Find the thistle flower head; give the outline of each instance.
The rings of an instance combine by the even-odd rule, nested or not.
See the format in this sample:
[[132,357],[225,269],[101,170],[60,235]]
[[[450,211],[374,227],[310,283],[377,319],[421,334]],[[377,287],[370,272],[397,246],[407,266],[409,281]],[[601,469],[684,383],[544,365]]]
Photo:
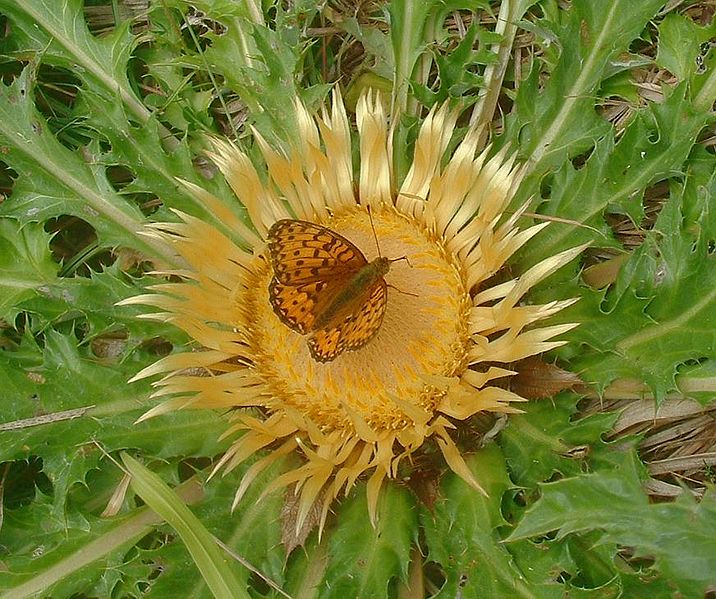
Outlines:
[[[580,247],[549,257],[515,278],[489,285],[511,256],[548,223],[518,229],[520,213],[504,214],[522,174],[508,155],[477,153],[478,133],[471,129],[446,160],[456,116],[444,106],[430,111],[418,134],[411,169],[396,190],[392,162],[392,140],[385,111],[376,95],[364,94],[357,106],[360,166],[354,173],[349,124],[341,98],[335,92],[331,109],[313,118],[300,103],[295,106],[300,135],[289,152],[273,149],[256,131],[253,135],[265,161],[267,176],[262,176],[245,153],[229,142],[214,140],[212,157],[249,214],[250,227],[207,191],[192,185],[192,190],[234,233],[233,240],[203,221],[182,213],[180,223],[152,225],[153,232],[174,246],[188,264],[181,282],[157,285],[151,294],[131,299],[131,303],[151,304],[163,310],[150,316],[179,325],[203,350],[172,354],[139,373],[138,378],[163,373],[155,395],[166,399],[144,417],[182,408],[231,408],[231,424],[226,433],[236,440],[218,464],[228,472],[261,450],[267,450],[245,472],[236,495],[236,503],[259,473],[286,454],[299,452],[303,462],[272,481],[265,492],[292,485],[299,497],[298,528],[317,502],[322,526],[332,502],[366,475],[370,518],[375,521],[380,485],[397,474],[399,465],[427,441],[436,442],[448,466],[477,490],[481,487],[463,460],[451,434],[456,426],[480,411],[513,413],[523,398],[494,383],[515,373],[503,366],[563,344],[552,339],[575,325],[538,326],[534,324],[571,304],[571,299],[527,306],[521,302],[530,288],[576,256]],[[320,259],[331,239],[348,239],[351,268],[332,262],[314,263],[292,287],[290,269],[309,268],[274,247],[308,248]],[[272,239],[284,218],[320,226],[302,225],[303,240]],[[380,255],[393,261],[378,274],[361,269]],[[343,349],[333,355],[331,344]]]

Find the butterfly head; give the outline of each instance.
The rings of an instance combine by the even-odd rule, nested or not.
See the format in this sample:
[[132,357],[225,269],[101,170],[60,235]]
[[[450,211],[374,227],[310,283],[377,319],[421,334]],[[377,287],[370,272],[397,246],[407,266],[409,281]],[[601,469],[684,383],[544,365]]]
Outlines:
[[373,266],[374,264],[376,274],[381,277],[386,275],[389,271],[393,260],[381,256],[372,261]]

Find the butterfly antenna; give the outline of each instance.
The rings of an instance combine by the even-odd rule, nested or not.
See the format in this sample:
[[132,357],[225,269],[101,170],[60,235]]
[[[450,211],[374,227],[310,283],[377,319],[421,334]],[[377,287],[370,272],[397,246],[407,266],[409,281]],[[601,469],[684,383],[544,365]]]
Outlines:
[[406,295],[414,297],[419,297],[419,294],[414,293],[401,290],[393,285],[389,284],[387,284],[388,287],[395,290],[400,293]]
[[404,260],[410,268],[413,268],[413,266],[407,256],[402,256],[402,257],[392,260],[391,261],[391,262],[395,262]]
[[[379,257],[382,257],[376,231],[374,225],[370,205],[366,206],[369,218]],[[392,263],[404,260],[412,269],[412,265],[409,260],[407,256],[403,256],[395,259],[389,259],[389,262]]]
[[376,231],[374,226],[370,205],[367,205],[367,210],[373,234],[376,244],[378,255],[380,257],[382,257]]

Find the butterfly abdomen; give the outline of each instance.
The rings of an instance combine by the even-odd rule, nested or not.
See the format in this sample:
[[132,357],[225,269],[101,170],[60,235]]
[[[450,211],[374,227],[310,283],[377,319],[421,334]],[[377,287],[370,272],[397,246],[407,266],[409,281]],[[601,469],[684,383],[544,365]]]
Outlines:
[[353,276],[342,290],[333,299],[326,310],[322,312],[313,324],[313,329],[319,329],[324,327],[336,320],[340,320],[346,309],[351,306],[354,300],[373,287],[377,281],[383,277],[390,269],[390,259],[379,257],[363,267]]

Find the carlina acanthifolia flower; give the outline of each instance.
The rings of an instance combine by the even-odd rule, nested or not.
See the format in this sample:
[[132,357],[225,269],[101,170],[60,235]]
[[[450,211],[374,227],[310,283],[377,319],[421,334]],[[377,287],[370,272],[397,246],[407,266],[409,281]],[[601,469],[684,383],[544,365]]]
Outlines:
[[340,95],[335,92],[330,109],[313,118],[299,102],[295,107],[300,133],[289,152],[275,150],[256,131],[253,135],[267,166],[263,178],[244,152],[226,141],[214,140],[212,157],[249,214],[250,228],[218,199],[196,185],[186,184],[234,233],[234,240],[197,218],[179,212],[180,223],[151,224],[151,233],[172,244],[188,265],[180,282],[165,283],[123,303],[154,305],[163,311],[145,316],[176,324],[203,349],[169,355],[139,373],[135,379],[163,373],[155,396],[169,398],[142,417],[147,418],[178,409],[231,409],[231,425],[226,434],[236,438],[217,466],[229,471],[260,450],[267,451],[246,470],[236,494],[235,505],[259,473],[286,454],[299,452],[302,464],[270,482],[265,492],[293,485],[298,499],[297,530],[317,502],[322,528],[332,502],[365,474],[370,521],[376,522],[379,491],[386,478],[395,478],[400,462],[429,441],[435,441],[450,468],[476,489],[481,490],[450,435],[454,428],[477,412],[518,412],[512,403],[526,400],[493,383],[515,373],[499,366],[560,346],[563,342],[550,340],[577,325],[533,326],[572,303],[569,299],[541,305],[521,305],[522,298],[530,288],[579,254],[581,246],[549,257],[515,278],[493,286],[485,285],[516,251],[549,223],[518,229],[519,211],[507,217],[504,213],[522,177],[512,158],[476,153],[479,132],[470,129],[447,161],[443,161],[457,117],[445,106],[431,110],[419,130],[411,168],[397,192],[393,181],[392,142],[387,116],[377,95],[365,93],[356,105],[360,156],[359,174],[352,169],[350,127]]

